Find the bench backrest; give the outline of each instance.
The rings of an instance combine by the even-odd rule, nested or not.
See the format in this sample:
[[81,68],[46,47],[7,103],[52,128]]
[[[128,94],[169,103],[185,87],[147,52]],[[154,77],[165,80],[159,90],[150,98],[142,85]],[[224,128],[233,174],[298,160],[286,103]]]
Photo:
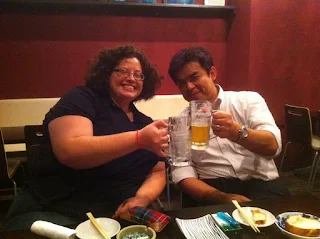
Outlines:
[[[35,99],[16,99],[0,100],[0,127],[3,128],[4,140],[13,142],[15,141],[20,142],[22,137],[24,139],[23,131],[24,125],[41,125],[45,115],[56,103],[60,98],[39,98]],[[178,115],[188,104],[181,95],[158,95],[148,101],[141,101],[136,103],[136,107],[141,111],[155,120],[162,119],[166,119],[171,116]]]

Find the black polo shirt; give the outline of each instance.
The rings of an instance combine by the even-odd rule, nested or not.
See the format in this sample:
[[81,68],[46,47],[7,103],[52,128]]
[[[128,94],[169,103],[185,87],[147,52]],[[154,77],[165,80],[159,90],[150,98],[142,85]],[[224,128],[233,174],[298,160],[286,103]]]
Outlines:
[[[48,161],[48,165],[52,165],[49,161],[54,161],[56,165],[51,173],[58,176],[63,179],[64,183],[74,191],[83,192],[94,192],[103,193],[100,191],[112,191],[114,195],[118,194],[121,199],[133,196],[138,189],[142,184],[150,171],[158,162],[161,158],[149,151],[140,149],[121,157],[111,161],[95,168],[82,170],[75,170],[61,164],[54,156],[52,152],[47,154],[43,159]],[[48,124],[53,120],[59,117],[67,115],[79,115],[87,118],[91,120],[93,125],[93,136],[108,135],[137,130],[151,123],[152,119],[139,112],[133,104],[131,105],[134,121],[131,122],[124,111],[114,104],[111,98],[107,93],[103,95],[95,92],[84,86],[80,86],[73,89],[63,96],[51,110],[46,115],[43,123],[45,131],[44,136],[48,144],[50,144],[50,139],[48,129]]]

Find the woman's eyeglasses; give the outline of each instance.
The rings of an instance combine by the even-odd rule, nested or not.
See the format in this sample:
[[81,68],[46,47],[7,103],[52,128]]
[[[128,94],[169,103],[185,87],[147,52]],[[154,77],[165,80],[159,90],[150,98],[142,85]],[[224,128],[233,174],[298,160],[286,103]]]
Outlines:
[[119,68],[115,68],[114,70],[113,68],[113,72],[117,72],[119,76],[126,77],[130,77],[131,75],[132,74],[135,80],[140,81],[138,80],[143,81],[145,78],[143,74],[144,73],[138,72],[140,71],[132,72],[126,69]]

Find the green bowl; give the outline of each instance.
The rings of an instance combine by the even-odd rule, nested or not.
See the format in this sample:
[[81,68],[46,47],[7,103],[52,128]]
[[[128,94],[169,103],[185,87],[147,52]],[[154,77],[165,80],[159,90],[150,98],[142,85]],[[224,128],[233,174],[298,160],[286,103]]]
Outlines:
[[120,230],[116,237],[116,239],[122,239],[122,237],[130,233],[135,232],[146,232],[151,238],[152,239],[156,239],[156,233],[152,228],[144,226],[145,225],[133,225],[124,228]]

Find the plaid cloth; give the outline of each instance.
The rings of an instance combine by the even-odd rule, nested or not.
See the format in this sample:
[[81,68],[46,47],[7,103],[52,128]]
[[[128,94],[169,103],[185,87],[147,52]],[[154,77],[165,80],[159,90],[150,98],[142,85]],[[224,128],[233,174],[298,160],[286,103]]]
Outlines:
[[130,215],[130,220],[131,220],[138,223],[149,226],[150,224],[157,223],[161,224],[161,226],[163,226],[167,225],[171,218],[169,216],[154,210],[147,208],[140,207],[136,206],[137,207],[130,208],[128,211]]

